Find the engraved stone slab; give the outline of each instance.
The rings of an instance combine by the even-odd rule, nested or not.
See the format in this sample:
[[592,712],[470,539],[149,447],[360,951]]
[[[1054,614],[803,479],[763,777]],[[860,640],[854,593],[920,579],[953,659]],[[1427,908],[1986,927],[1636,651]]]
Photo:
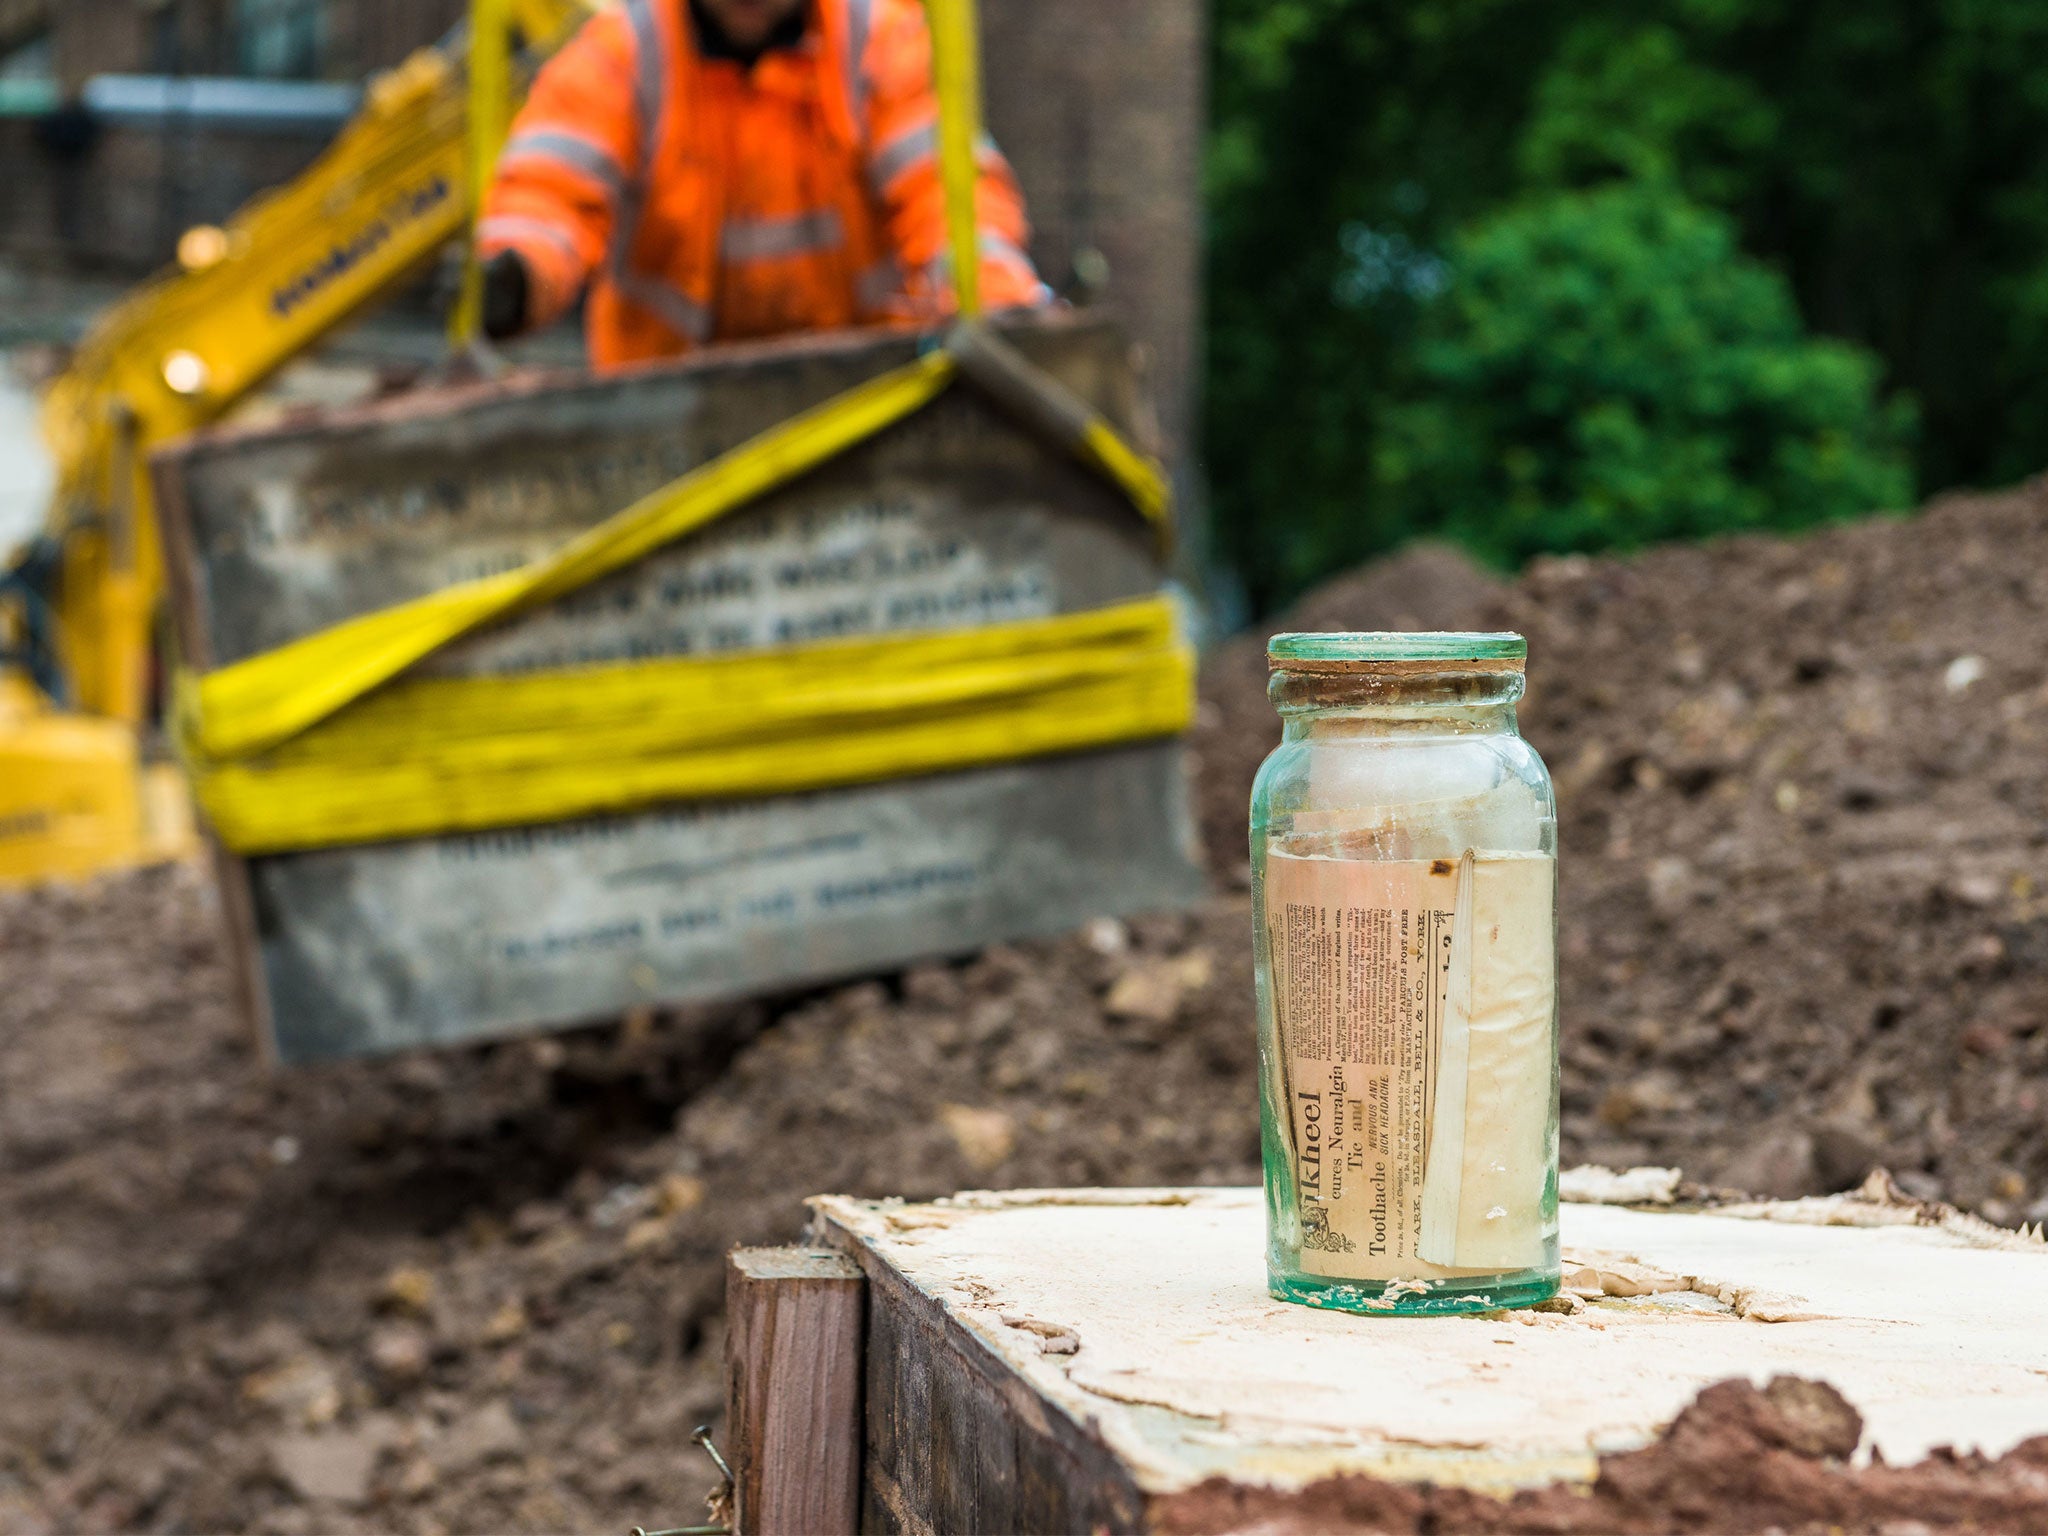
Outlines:
[[[1199,892],[1179,744],[1163,742],[814,794],[664,807],[647,813],[484,834],[256,858],[238,870],[252,1002],[281,1058],[305,1061],[451,1042],[606,1016],[637,1004],[733,995],[841,977],[1070,927],[1092,916],[1177,906]],[[158,462],[182,640],[203,665],[232,662],[355,614],[532,559],[710,456],[915,354],[910,338],[868,335],[746,349],[617,379],[503,386],[390,404],[279,430],[210,433]],[[1152,538],[1114,490],[959,385],[914,418],[735,515],[551,606],[463,640],[425,665],[440,674],[501,674],[645,657],[728,653],[837,637],[972,626],[1088,609],[1153,591],[1161,580]],[[1122,342],[1106,325],[1051,319],[1015,329],[1017,345],[1128,429],[1138,405]]]

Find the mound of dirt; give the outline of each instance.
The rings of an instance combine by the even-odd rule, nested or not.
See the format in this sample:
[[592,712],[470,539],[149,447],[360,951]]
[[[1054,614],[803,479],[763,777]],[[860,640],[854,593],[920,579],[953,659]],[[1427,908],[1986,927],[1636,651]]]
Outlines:
[[835,1189],[925,1197],[987,1183],[1249,1182],[1258,1175],[1248,957],[1239,902],[1138,923],[775,1004],[695,1011],[556,1039],[313,1071],[267,1074],[240,1033],[210,888],[195,871],[166,870],[74,891],[0,897],[0,1104],[0,1530],[601,1531],[692,1523],[711,1475],[688,1438],[722,1403],[722,1255],[733,1243],[789,1241],[802,1229],[804,1196]]
[[[295,1074],[267,1074],[240,1033],[208,883],[175,869],[0,904],[0,1529],[558,1530],[689,1524],[708,1478],[686,1441],[720,1399],[720,1260],[726,1246],[791,1238],[812,1192],[923,1197],[966,1186],[1254,1181],[1259,1174],[1243,819],[1251,775],[1276,734],[1257,642],[1224,647],[1203,685],[1201,817],[1220,891],[1205,908],[803,997],[681,1013],[540,1041]],[[1882,1162],[1916,1195],[1946,1195],[2005,1222],[2048,1216],[2048,1148],[2036,1131],[2048,1092],[2048,490],[2033,488],[1788,543],[1750,540],[1613,561],[1549,561],[1504,584],[1424,550],[1314,593],[1288,627],[1517,627],[1532,639],[1528,731],[1556,770],[1562,802],[1566,1153],[1571,1160],[1680,1163],[1697,1177],[1775,1194],[1845,1187]]]

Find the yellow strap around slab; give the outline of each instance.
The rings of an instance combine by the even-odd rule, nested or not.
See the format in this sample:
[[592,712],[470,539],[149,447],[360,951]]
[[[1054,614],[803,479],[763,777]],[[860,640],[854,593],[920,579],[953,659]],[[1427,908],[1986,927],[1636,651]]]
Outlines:
[[[520,611],[544,604],[644,557],[832,458],[921,409],[947,387],[958,371],[950,352],[936,351],[824,402],[650,494],[542,559],[514,571],[463,583],[341,623],[201,676],[181,673],[176,684],[178,736],[198,756],[223,760],[266,750],[329,717],[461,636]],[[1157,464],[1129,447],[1098,414],[1092,416],[1075,448],[1106,474],[1163,534],[1168,526],[1167,486]]]
[[556,821],[684,800],[786,793],[943,771],[1176,734],[1190,723],[1195,663],[1169,599],[1151,598],[1084,613],[958,631],[842,641],[727,657],[656,660],[509,677],[403,679],[269,753],[237,762],[192,761],[198,796],[221,841],[235,852],[257,854]]
[[[566,819],[685,799],[772,794],[926,773],[1175,734],[1190,720],[1194,663],[1163,598],[1085,614],[961,631],[868,639],[719,658],[671,658],[524,676],[441,679],[404,676],[418,662],[479,627],[554,600],[706,525],[918,411],[959,374],[953,353],[941,350],[835,397],[662,488],[533,564],[356,618],[203,676],[178,676],[176,730],[201,803],[225,847],[249,855]],[[1159,528],[1166,528],[1164,479],[1090,411],[1068,447],[1098,465]]]
[[955,372],[949,355],[937,351],[847,392],[783,424],[640,500],[541,560],[505,574],[457,584],[409,602],[360,616],[196,678],[181,676],[177,704],[179,734],[192,755],[220,761],[265,750],[324,720],[455,639],[511,614],[544,604],[635,561],[816,466],[915,412],[944,389]]
[[1164,469],[1154,460],[1131,446],[1104,417],[1096,412],[1086,426],[1083,443],[1086,455],[1126,493],[1136,508],[1163,533],[1170,532],[1170,488]]

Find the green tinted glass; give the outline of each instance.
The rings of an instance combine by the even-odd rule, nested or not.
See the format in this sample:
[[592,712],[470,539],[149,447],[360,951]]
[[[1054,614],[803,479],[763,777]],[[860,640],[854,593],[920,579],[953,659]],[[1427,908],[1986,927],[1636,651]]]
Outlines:
[[1274,636],[1269,644],[1269,658],[1273,663],[1327,661],[1436,661],[1526,659],[1527,649],[1525,637],[1511,632],[1335,632],[1327,633],[1289,633]]

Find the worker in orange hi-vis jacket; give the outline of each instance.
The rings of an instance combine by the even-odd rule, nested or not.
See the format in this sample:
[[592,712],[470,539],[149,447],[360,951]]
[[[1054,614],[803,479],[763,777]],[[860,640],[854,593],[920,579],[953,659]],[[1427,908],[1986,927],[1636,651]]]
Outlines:
[[[479,227],[486,334],[498,340],[557,319],[589,285],[585,319],[592,365],[604,369],[679,354],[703,342],[940,317],[953,308],[929,33],[920,0],[619,0],[597,15],[541,72],[499,162]],[[1012,171],[991,142],[981,144],[977,198],[983,302],[992,309],[1045,303],[1050,296],[1025,253],[1027,219]]]

